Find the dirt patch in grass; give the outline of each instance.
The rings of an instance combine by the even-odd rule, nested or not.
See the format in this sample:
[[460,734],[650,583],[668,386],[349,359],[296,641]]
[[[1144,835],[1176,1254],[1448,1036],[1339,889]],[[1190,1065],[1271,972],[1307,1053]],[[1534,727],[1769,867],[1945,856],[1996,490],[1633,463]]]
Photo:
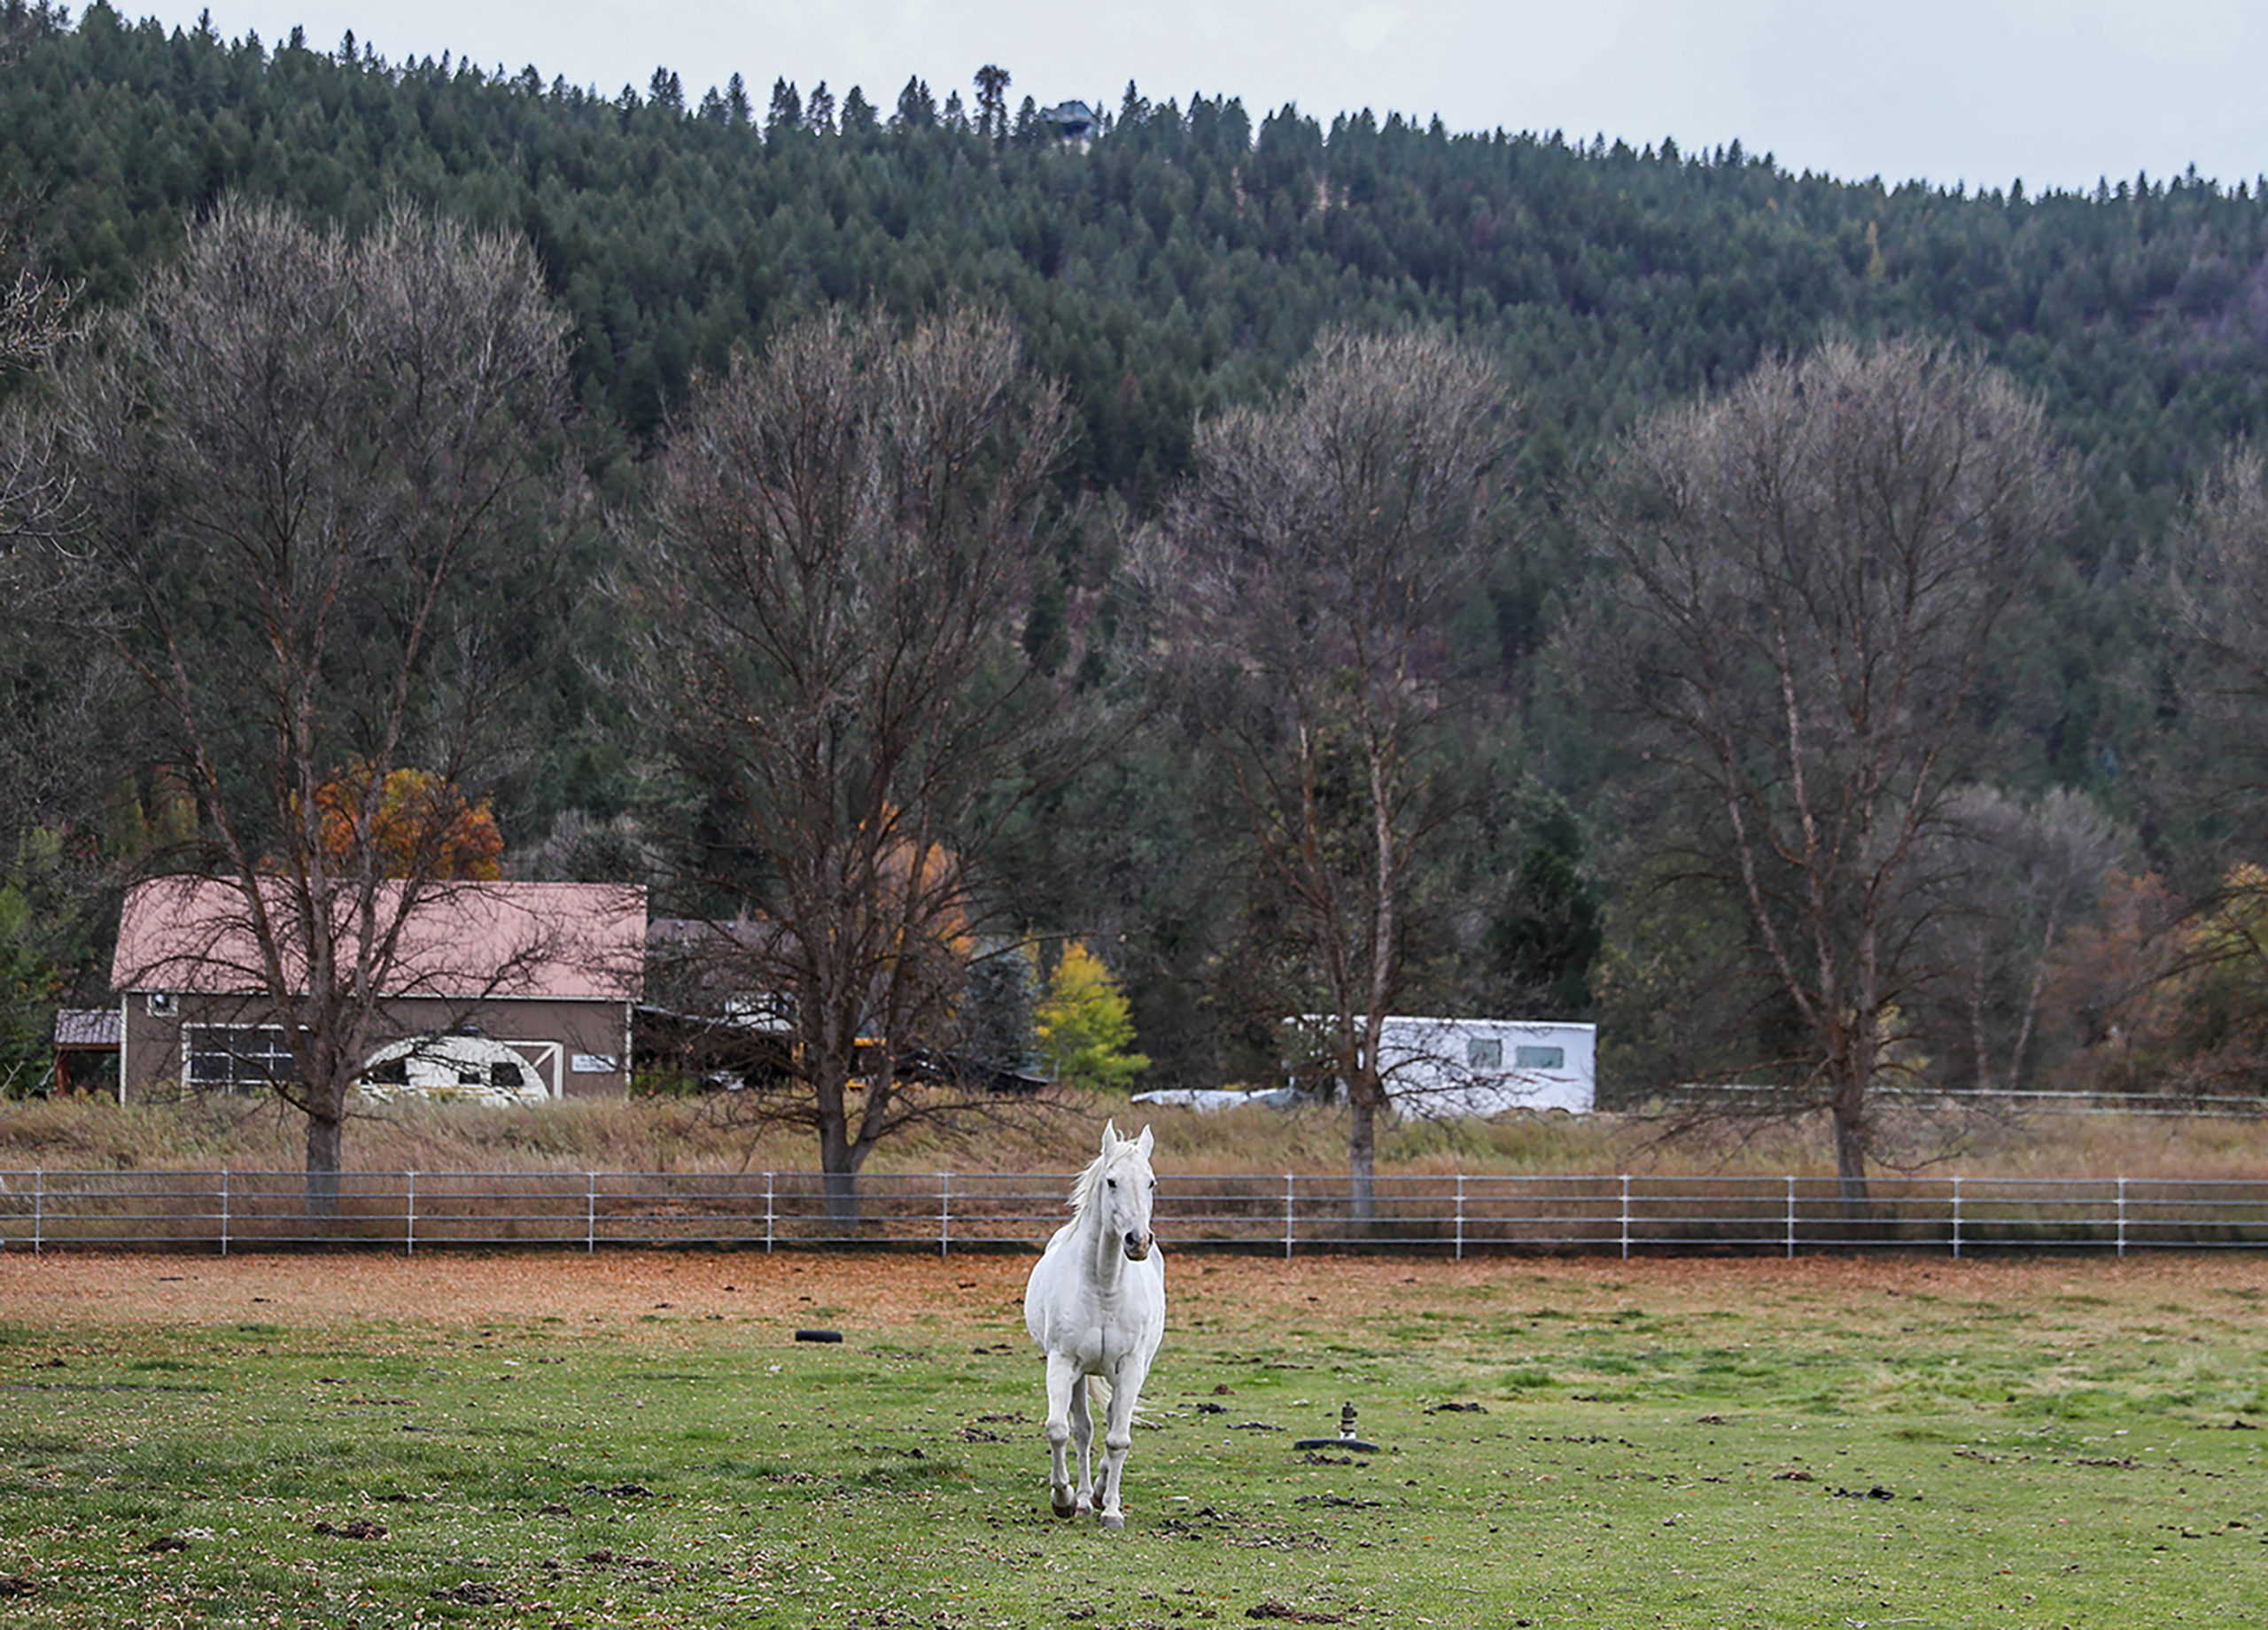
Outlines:
[[[1017,1310],[1032,1257],[791,1254],[662,1254],[615,1252],[593,1254],[258,1255],[217,1258],[100,1254],[0,1254],[0,1320],[38,1327],[256,1321],[294,1325],[397,1321],[467,1325],[555,1317],[575,1323],[659,1331],[703,1323],[777,1322],[786,1327],[897,1328],[925,1317],[995,1319]],[[1169,1293],[1177,1312],[1237,1320],[1362,1308],[1380,1315],[1477,1298],[1587,1315],[1739,1306],[1767,1297],[1845,1305],[1853,1299],[1916,1298],[1979,1305],[2045,1294],[2100,1299],[2106,1307],[2234,1296],[2256,1308],[2268,1299],[2268,1258],[2196,1254],[1976,1261],[1926,1257],[1464,1261],[1185,1254],[1170,1259]]]

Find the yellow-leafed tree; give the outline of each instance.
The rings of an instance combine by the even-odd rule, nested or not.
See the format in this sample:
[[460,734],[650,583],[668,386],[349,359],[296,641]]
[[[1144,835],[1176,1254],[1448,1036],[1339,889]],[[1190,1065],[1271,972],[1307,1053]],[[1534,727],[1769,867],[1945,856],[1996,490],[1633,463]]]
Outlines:
[[1150,1066],[1146,1056],[1129,1051],[1135,1034],[1129,1003],[1107,966],[1080,941],[1068,944],[1052,975],[1034,1017],[1043,1065],[1059,1083],[1091,1087],[1122,1087]]

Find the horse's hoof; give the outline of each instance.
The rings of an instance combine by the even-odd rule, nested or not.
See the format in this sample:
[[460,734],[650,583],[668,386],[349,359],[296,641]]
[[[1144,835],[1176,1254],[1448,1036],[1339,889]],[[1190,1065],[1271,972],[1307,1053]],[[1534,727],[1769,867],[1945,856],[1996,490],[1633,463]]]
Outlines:
[[1055,1495],[1051,1500],[1052,1509],[1054,1516],[1060,1518],[1068,1518],[1075,1516],[1078,1508],[1076,1501]]
[[1098,1517],[1102,1529],[1107,1532],[1115,1532],[1123,1529],[1124,1519],[1122,1514],[1103,1513]]

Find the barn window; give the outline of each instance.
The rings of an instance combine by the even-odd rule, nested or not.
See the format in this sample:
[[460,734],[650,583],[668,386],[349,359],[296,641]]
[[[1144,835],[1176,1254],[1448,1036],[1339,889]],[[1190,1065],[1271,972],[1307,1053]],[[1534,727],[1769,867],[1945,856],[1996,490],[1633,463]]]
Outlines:
[[295,1066],[285,1030],[280,1026],[234,1027],[193,1024],[185,1028],[186,1079],[191,1085],[228,1088],[269,1085],[292,1080]]

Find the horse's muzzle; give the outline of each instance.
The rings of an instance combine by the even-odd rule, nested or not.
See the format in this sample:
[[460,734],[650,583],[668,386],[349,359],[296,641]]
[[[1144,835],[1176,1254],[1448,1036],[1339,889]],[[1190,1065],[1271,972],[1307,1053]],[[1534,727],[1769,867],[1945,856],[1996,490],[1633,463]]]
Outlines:
[[1154,1235],[1149,1232],[1138,1233],[1130,1230],[1123,1237],[1124,1254],[1128,1260],[1140,1261],[1146,1258],[1153,1246]]

